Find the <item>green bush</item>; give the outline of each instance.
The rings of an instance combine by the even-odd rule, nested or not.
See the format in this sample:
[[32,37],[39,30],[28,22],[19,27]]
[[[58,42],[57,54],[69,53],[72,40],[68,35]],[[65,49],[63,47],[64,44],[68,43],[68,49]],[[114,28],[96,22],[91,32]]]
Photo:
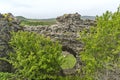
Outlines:
[[[113,79],[114,77],[112,76],[117,76],[117,75],[120,70],[120,6],[117,11],[113,13],[112,13],[108,11],[101,16],[96,18],[97,22],[97,26],[95,27],[91,27],[90,30],[85,30],[80,33],[80,38],[82,41],[84,45],[83,52],[80,53],[81,58],[85,66],[83,68],[83,72],[85,75],[85,79],[88,80],[109,80],[111,75]],[[117,80],[116,78],[115,80]]]
[[54,79],[57,75],[61,69],[60,65],[62,64],[63,60],[62,61],[62,56],[61,51],[62,53],[61,45],[57,42],[53,42],[49,39],[51,38],[46,38],[43,36],[35,33],[29,32],[24,32],[20,31],[16,33],[14,32],[12,32],[12,37],[10,41],[10,44],[14,50],[14,53],[10,53],[9,57],[10,55],[9,61],[14,67],[16,71],[16,75],[17,74],[23,78],[25,79],[32,80],[32,79],[36,80],[45,79],[47,78]]

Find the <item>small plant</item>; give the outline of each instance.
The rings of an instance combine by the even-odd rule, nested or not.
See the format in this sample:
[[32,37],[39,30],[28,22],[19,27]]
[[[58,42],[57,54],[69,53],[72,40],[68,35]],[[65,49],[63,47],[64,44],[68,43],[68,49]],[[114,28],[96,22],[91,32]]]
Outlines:
[[53,42],[49,39],[51,38],[46,38],[43,36],[35,33],[29,32],[24,32],[20,31],[16,33],[14,32],[10,33],[12,34],[12,37],[10,41],[10,44],[14,50],[14,53],[10,53],[10,55],[9,62],[13,65],[15,69],[17,74],[23,78],[30,80],[35,79],[33,80],[48,79],[55,79],[57,75],[61,69],[60,65],[62,64],[62,52],[61,45],[57,42]]
[[61,64],[62,69],[69,69],[74,67],[76,63],[76,59],[72,54],[68,54],[66,55],[68,56],[64,55],[64,61],[62,65]]

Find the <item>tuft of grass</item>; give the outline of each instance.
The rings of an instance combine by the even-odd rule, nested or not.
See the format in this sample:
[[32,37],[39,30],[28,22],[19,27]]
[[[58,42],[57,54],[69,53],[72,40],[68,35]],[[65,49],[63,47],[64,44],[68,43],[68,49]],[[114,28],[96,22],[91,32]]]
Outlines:
[[74,67],[76,62],[76,61],[75,57],[71,54],[68,54],[68,55],[64,57],[64,63],[61,65],[62,69],[69,69]]

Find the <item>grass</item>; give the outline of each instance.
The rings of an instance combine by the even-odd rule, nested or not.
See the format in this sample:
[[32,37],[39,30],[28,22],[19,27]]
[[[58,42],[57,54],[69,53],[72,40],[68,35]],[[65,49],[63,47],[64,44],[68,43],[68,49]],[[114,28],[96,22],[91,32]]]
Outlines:
[[46,25],[52,25],[56,23],[57,22],[52,20],[50,21],[39,21],[27,20],[22,20],[20,24],[22,26],[28,25],[29,26],[33,26]]
[[65,57],[64,58],[64,63],[60,66],[64,69],[68,69],[73,68],[76,62],[76,61],[75,57],[71,54],[69,54]]
[[23,26],[28,25],[29,26],[33,26],[46,25],[52,25],[56,23],[56,19],[55,18],[45,19],[29,19],[22,16],[16,16],[17,19],[21,21],[20,25]]

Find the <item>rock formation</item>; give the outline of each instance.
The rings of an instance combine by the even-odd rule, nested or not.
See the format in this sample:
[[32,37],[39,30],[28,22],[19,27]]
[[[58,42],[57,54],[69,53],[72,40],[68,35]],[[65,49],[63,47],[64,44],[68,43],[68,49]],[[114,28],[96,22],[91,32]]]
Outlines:
[[[81,15],[77,13],[74,14],[66,14],[62,16],[56,18],[57,22],[57,24],[49,26],[31,26],[27,27],[29,26],[24,27],[24,30],[27,31],[38,32],[36,33],[42,34],[46,36],[48,36],[54,41],[60,41],[61,45],[62,43],[62,48],[63,52],[66,51],[71,54],[75,56],[73,57],[75,57],[77,62],[76,63],[76,64],[73,69],[64,70],[64,73],[67,74],[67,73],[72,74],[75,72],[76,72],[76,70],[80,68],[81,64],[82,64],[80,60],[80,54],[79,54],[82,49],[82,45],[83,46],[81,42],[76,39],[79,38],[79,32],[83,30],[83,28],[89,28],[91,26],[95,25],[95,21],[91,20],[85,20],[85,21],[81,19]],[[73,73],[70,73],[71,72]]]
[[[48,36],[54,41],[59,41],[62,45],[63,54],[65,52],[66,52],[73,55],[76,59],[76,64],[73,69],[64,70],[64,73],[67,74],[71,74],[75,73],[77,69],[79,69],[82,63],[81,63],[80,59],[79,54],[82,49],[82,43],[78,40],[76,39],[79,38],[79,32],[84,28],[88,28],[93,25],[95,25],[94,22],[95,21],[89,20],[85,20],[85,21],[81,19],[81,15],[77,13],[73,14],[66,14],[62,16],[56,18],[57,24],[56,24],[49,26],[27,26],[23,27],[23,28],[19,26],[19,21],[10,13],[6,14],[0,14],[0,58],[5,57],[7,57],[7,55],[11,50],[12,52],[12,50],[9,45],[8,43],[10,39],[11,36],[10,33],[12,31],[18,32],[16,31],[24,29],[24,31],[37,32],[37,33],[45,35],[46,37]],[[5,72],[11,72],[12,68],[10,64],[4,61],[1,61],[0,59],[0,71]]]
[[[19,25],[19,21],[10,13],[6,14],[0,14],[0,58],[7,57],[8,52],[12,50],[9,46],[8,44],[8,40],[9,42],[11,35],[10,37],[10,33],[11,31],[15,31],[15,32],[22,29]],[[12,68],[10,64],[8,62],[4,61],[1,61],[0,59],[0,71],[5,72],[11,72],[12,69],[10,68]]]

